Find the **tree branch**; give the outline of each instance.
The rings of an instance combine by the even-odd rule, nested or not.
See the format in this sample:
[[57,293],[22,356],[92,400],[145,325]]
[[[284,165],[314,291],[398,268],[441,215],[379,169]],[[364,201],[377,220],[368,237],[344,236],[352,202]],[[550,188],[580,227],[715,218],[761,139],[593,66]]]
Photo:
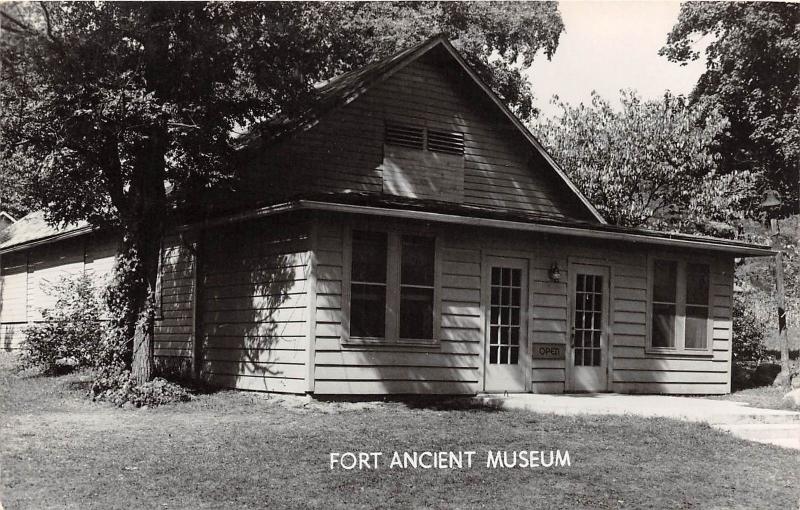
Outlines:
[[49,12],[44,2],[39,2],[39,5],[42,11],[45,20],[46,30],[46,34],[49,40],[53,42],[60,43],[52,34],[52,28],[50,16]]
[[177,122],[167,122],[167,125],[171,127],[177,127],[189,129],[201,129],[201,127],[195,124],[188,124]]
[[[17,33],[21,33],[25,32],[34,34],[37,33],[33,29],[17,19],[9,14],[4,10],[0,12],[0,17],[4,18],[9,21],[21,28],[23,32],[16,31]],[[6,27],[6,31],[7,30],[15,31],[9,27]]]

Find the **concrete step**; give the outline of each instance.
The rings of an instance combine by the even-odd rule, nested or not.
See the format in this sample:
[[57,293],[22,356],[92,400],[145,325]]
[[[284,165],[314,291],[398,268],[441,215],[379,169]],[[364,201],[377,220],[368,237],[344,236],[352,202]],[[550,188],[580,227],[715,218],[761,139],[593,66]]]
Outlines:
[[800,413],[787,411],[764,410],[766,412],[737,414],[731,413],[710,414],[705,420],[710,424],[725,424],[746,425],[750,424],[757,425],[795,425],[800,426]]
[[596,398],[586,395],[534,395],[530,394],[514,395],[483,394],[471,398],[475,404],[498,409],[516,409],[536,412],[575,415],[586,414],[615,415],[632,415],[650,417],[663,417],[712,424],[795,424],[800,425],[800,413],[784,410],[753,408],[741,403],[693,398],[658,396],[600,396]]
[[714,425],[715,428],[728,432],[739,438],[764,443],[773,444],[789,448],[800,449],[800,423],[794,424],[775,424],[751,423],[749,424],[724,424]]

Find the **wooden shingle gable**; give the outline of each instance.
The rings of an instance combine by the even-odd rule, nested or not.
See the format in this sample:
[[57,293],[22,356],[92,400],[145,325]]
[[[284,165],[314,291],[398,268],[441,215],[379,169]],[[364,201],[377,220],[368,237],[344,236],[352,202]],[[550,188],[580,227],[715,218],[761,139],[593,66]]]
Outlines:
[[[334,80],[321,90],[322,100],[300,121],[286,125],[277,143],[264,153],[261,178],[267,179],[277,195],[297,195],[305,192],[346,191],[390,194],[423,198],[438,198],[480,206],[529,210],[547,216],[606,223],[536,139],[480,78],[444,37],[438,36],[390,58]],[[385,143],[391,124],[404,124],[424,130],[425,144],[415,158],[412,147]],[[458,158],[446,156],[460,153],[459,139],[466,148],[464,176],[448,170],[459,164]],[[338,171],[344,183],[333,182]],[[324,158],[325,162],[309,161],[313,157]],[[474,126],[476,116],[480,117],[482,125]]]

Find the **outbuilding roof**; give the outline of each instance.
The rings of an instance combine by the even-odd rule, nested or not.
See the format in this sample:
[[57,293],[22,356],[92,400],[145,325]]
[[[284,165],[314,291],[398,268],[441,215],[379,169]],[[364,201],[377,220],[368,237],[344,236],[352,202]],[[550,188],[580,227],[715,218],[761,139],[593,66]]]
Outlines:
[[19,246],[31,246],[87,233],[93,229],[86,221],[60,227],[48,225],[43,211],[36,211],[25,216],[0,232],[0,253]]

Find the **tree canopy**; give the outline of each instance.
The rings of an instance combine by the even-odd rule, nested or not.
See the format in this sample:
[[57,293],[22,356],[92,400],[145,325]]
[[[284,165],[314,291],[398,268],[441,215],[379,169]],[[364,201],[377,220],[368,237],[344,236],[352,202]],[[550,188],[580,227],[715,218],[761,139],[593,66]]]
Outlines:
[[[124,222],[135,214],[136,176],[157,159],[166,179],[176,185],[175,197],[190,198],[198,186],[207,186],[232,171],[233,128],[302,109],[315,96],[313,84],[382,57],[443,31],[449,33],[458,47],[504,99],[525,119],[534,114],[530,85],[516,64],[519,58],[528,66],[539,49],[552,56],[563,26],[555,4],[477,3],[189,3],[107,3],[5,4],[0,12],[4,27],[0,54],[3,60],[0,132],[5,140],[2,165],[5,173],[21,169],[31,178],[33,205],[46,207],[49,217],[56,221]],[[148,193],[160,195],[160,182]],[[81,194],[68,183],[80,183]]]
[[713,103],[730,122],[714,139],[721,156],[720,169],[724,172],[747,170],[761,174],[760,190],[777,189],[784,198],[782,214],[797,213],[799,205],[800,109],[800,4],[789,2],[688,2],[682,4],[679,17],[660,53],[673,61],[683,64],[700,58],[700,52],[694,48],[700,38],[709,43],[706,49],[706,70],[699,80],[692,94],[693,102],[706,101]]
[[620,94],[621,109],[617,110],[604,98],[593,93],[591,105],[572,106],[560,103],[561,113],[534,126],[542,141],[561,164],[572,179],[609,222],[628,226],[648,226],[653,228],[729,236],[732,231],[729,225],[736,216],[740,201],[750,194],[750,176],[745,172],[719,176],[715,171],[717,154],[708,148],[712,141],[728,124],[718,113],[689,106],[684,99],[667,93],[659,100],[644,101],[633,91]]
[[17,169],[5,168],[0,163],[0,211],[4,211],[9,213],[16,218],[20,218],[30,212],[24,191],[26,179],[26,176],[22,174]]
[[443,31],[513,109],[523,117],[533,116],[531,89],[518,64],[529,65],[539,50],[552,56],[563,28],[555,3],[367,2],[206,2],[5,3],[0,8],[2,22],[0,92],[0,172],[24,176],[32,205],[43,207],[50,222],[87,221],[100,226],[111,225],[121,231],[129,278],[121,285],[129,299],[125,330],[135,341],[132,348],[135,372],[145,381],[152,370],[152,297],[155,286],[159,242],[174,205],[189,208],[200,190],[213,186],[236,172],[237,127],[258,130],[260,122],[279,114],[292,116],[315,98],[315,83],[387,55]]

